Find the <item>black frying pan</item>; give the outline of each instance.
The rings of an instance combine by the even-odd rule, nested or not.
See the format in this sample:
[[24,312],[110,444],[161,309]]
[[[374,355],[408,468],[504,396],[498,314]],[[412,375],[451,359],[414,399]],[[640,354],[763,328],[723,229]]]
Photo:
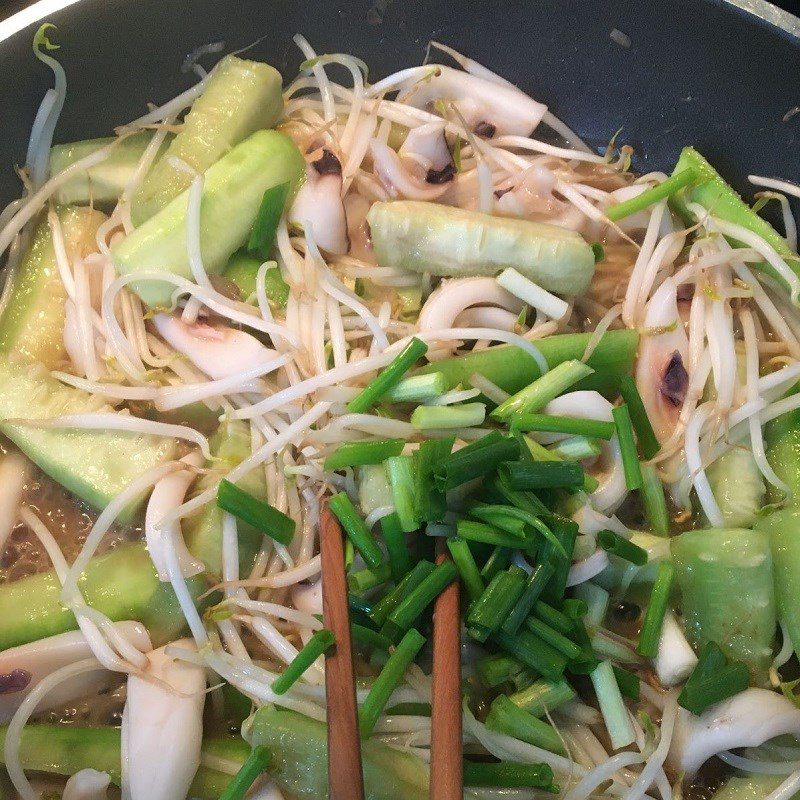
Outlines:
[[[374,77],[421,61],[430,38],[441,40],[491,67],[542,101],[590,143],[600,145],[623,126],[622,140],[636,147],[638,169],[670,169],[682,144],[694,144],[744,191],[746,174],[753,172],[800,181],[800,114],[784,122],[784,114],[800,103],[800,20],[760,0],[415,0],[104,0],[82,0],[58,12],[42,9],[37,15],[58,24],[59,58],[66,68],[69,85],[67,103],[56,134],[57,142],[108,134],[113,126],[140,115],[147,101],[165,101],[193,81],[179,70],[185,54],[199,45],[223,38],[231,51],[259,39],[250,56],[272,62],[287,76],[293,75],[301,59],[290,37],[301,31],[319,52],[348,51],[368,62]],[[14,19],[0,25],[0,202],[5,203],[19,192],[11,164],[23,162],[29,129],[38,103],[52,80],[50,72],[33,58],[30,45],[38,21],[17,32]],[[614,28],[631,38],[626,48],[609,37]],[[66,0],[45,0],[37,7],[63,5]]]

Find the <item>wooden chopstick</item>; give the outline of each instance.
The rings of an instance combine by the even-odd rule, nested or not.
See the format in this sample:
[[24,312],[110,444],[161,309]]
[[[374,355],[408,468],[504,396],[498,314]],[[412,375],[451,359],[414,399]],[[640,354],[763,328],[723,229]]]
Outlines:
[[[437,598],[434,605],[433,626],[432,716],[430,794],[431,800],[463,800],[463,790],[461,680],[459,586],[458,581],[453,581]],[[437,563],[449,558],[446,550],[438,554]]]
[[325,501],[322,505],[320,523],[320,546],[322,571],[323,617],[325,626],[334,633],[336,644],[325,654],[325,677],[326,685],[329,800],[363,800],[364,793],[357,705],[355,689],[346,579],[344,564],[343,533],[340,525]]

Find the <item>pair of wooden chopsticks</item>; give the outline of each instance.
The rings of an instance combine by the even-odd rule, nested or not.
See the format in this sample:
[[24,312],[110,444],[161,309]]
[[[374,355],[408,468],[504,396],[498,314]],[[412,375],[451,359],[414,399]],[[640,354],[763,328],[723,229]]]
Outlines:
[[[323,578],[323,613],[326,627],[334,633],[337,644],[326,655],[326,693],[327,699],[329,800],[365,800],[353,667],[346,580],[344,566],[343,533],[338,521],[324,502],[321,513],[320,544]],[[430,800],[463,800],[459,587],[455,581],[435,600],[433,626],[432,716],[430,787]],[[448,557],[443,551],[437,558],[437,563]]]

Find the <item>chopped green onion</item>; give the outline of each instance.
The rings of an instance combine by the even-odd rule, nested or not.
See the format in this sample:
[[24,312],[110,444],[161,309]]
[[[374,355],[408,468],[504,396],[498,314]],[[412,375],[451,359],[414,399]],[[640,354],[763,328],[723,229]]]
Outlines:
[[411,570],[411,558],[405,541],[405,537],[396,512],[381,518],[381,528],[384,542],[387,550],[392,579],[397,583]]
[[399,456],[404,446],[404,441],[400,439],[383,440],[359,442],[348,442],[341,445],[325,459],[324,466],[325,471],[332,471],[350,467],[381,463],[390,457]]
[[537,412],[580,380],[593,374],[594,370],[579,360],[569,360],[561,363],[506,400],[492,412],[492,416],[501,421],[508,421],[516,415]]
[[659,476],[657,468],[650,464],[642,464],[643,483],[640,492],[646,518],[651,531],[661,536],[668,536],[670,532],[670,519],[667,507],[663,484]]
[[652,658],[656,656],[662,627],[669,601],[675,569],[671,561],[663,561],[659,566],[642,626],[637,652],[644,657]]
[[699,655],[698,662],[678,698],[678,704],[698,716],[710,705],[740,692],[749,686],[749,675],[746,666],[740,662],[729,663],[717,642],[709,641],[704,646]]
[[518,490],[533,490],[547,488],[576,488],[583,485],[584,472],[579,464],[569,461],[545,461],[541,462],[512,462],[506,466],[512,488]]
[[471,507],[469,513],[480,520],[521,538],[527,538],[528,535],[525,530],[525,525],[529,525],[537,532],[550,541],[557,549],[561,548],[562,555],[567,558],[566,553],[558,540],[546,525],[531,511],[512,505],[479,504]]
[[493,548],[492,552],[481,570],[481,577],[485,582],[489,582],[500,571],[509,566],[513,553],[513,548],[509,548],[498,545]]
[[620,667],[615,665],[612,667],[619,690],[622,696],[638,703],[640,696],[640,688],[641,682],[638,676]]
[[295,528],[295,521],[267,503],[255,497],[224,478],[220,482],[217,493],[217,506],[285,546],[291,543]]
[[546,562],[538,564],[528,578],[523,592],[510,612],[502,626],[503,631],[511,636],[515,635],[531,612],[543,590],[555,571],[551,564]]
[[515,659],[505,654],[499,653],[484,657],[476,663],[476,671],[484,685],[490,688],[495,688],[511,680],[513,676],[524,669],[523,665]]
[[[531,438],[526,436],[523,439],[528,453],[534,461],[551,462],[563,461],[562,456],[552,450],[546,448]],[[582,488],[585,493],[590,494],[596,490],[599,485],[599,481],[589,474],[585,474]]]
[[419,521],[416,516],[415,509],[415,502],[413,464],[412,456],[397,456],[385,460],[385,470],[391,489],[396,513],[403,531],[407,533],[417,530],[419,526]]
[[360,516],[346,493],[342,492],[330,498],[328,507],[337,518],[356,549],[362,556],[367,565],[375,569],[383,562],[383,553],[363,520]]
[[574,620],[550,605],[538,599],[533,608],[533,612],[536,617],[549,625],[556,630],[563,634],[568,634],[572,631],[574,624]]
[[360,625],[355,623],[351,623],[351,635],[354,642],[361,645],[387,652],[391,649],[392,643],[388,638],[366,626]]
[[644,566],[648,561],[648,552],[644,549],[631,541],[610,530],[602,530],[597,535],[597,540],[602,549],[616,556],[637,566]]
[[401,680],[407,668],[417,655],[425,642],[425,638],[416,630],[412,629],[407,631],[394,651],[390,654],[389,658],[371,687],[367,697],[359,709],[359,729],[362,740],[369,738],[373,731],[378,719],[390,696]]
[[557,650],[571,660],[579,658],[582,651],[580,647],[562,634],[539,619],[535,617],[529,617],[525,622],[525,626],[542,640]]
[[504,650],[546,678],[552,680],[557,680],[562,676],[566,665],[566,659],[563,654],[534,634],[527,630],[521,628],[515,636],[510,636],[501,631],[496,632],[493,637],[497,644]]
[[464,761],[463,770],[464,786],[471,787],[530,788],[539,789],[550,793],[557,794],[559,790],[557,785],[553,783],[553,770],[547,763],[530,764],[505,761],[493,763]]
[[605,258],[605,250],[603,246],[600,242],[593,242],[590,246],[592,250],[594,257],[595,263],[602,262]]
[[454,436],[440,439],[430,439],[422,442],[412,458],[412,467],[414,486],[414,515],[419,522],[439,522],[444,519],[447,508],[445,490],[436,478],[449,458],[455,440]]
[[508,735],[532,745],[560,755],[567,755],[560,735],[552,726],[520,708],[505,695],[499,695],[492,703],[488,714],[485,720],[485,725],[491,730]]
[[613,435],[615,429],[612,422],[589,419],[566,417],[536,413],[518,414],[510,419],[511,429],[527,432],[532,431],[561,433],[573,435],[580,435],[592,438],[609,440]]
[[457,567],[468,596],[471,602],[477,600],[484,591],[484,585],[472,553],[467,542],[463,539],[457,536],[447,539],[447,545],[454,563]]
[[643,480],[630,415],[627,405],[623,404],[611,410],[615,422],[627,488],[633,490],[641,487]]
[[247,244],[248,252],[257,255],[265,260],[269,258],[280,220],[290,189],[289,181],[266,189],[264,193]]
[[395,640],[396,636],[410,628],[426,609],[444,589],[458,577],[458,570],[452,561],[446,560],[437,565],[434,569],[417,587],[410,591],[394,610],[389,614],[386,622],[381,632]]
[[555,443],[549,448],[551,452],[558,454],[560,457],[568,461],[580,461],[585,459],[594,458],[600,455],[602,448],[600,444],[597,440],[588,438],[584,436],[573,436]]
[[392,715],[399,715],[418,716],[431,717],[432,713],[431,703],[413,702],[404,702],[386,709],[386,713]]
[[[351,621],[356,620],[367,626],[372,625],[372,621],[369,615],[372,609],[372,604],[367,600],[349,591],[348,596],[348,606],[350,613]],[[318,615],[321,622],[322,620],[322,615]]]
[[551,712],[564,703],[576,698],[576,692],[563,678],[553,681],[539,680],[530,686],[509,696],[512,703],[536,717],[541,717]]
[[694,681],[690,679],[684,687],[679,698],[679,704],[695,715],[699,715],[708,707],[712,705],[746,690],[749,685],[749,672],[747,666],[741,662],[734,662]]
[[273,682],[271,688],[274,693],[280,695],[285,694],[303,674],[321,655],[335,643],[335,638],[333,633],[325,628],[314,633],[307,643],[297,654],[287,666],[280,676]]
[[[560,605],[564,596],[571,560],[578,534],[578,526],[570,520],[561,518],[554,518],[551,527],[554,535],[561,545],[557,548],[549,540],[543,545],[540,555],[540,560],[549,560],[555,568],[555,573],[546,587],[542,595],[542,600],[552,605]],[[567,558],[563,557],[563,552],[567,552]]]
[[595,690],[602,715],[614,750],[618,750],[628,746],[635,741],[636,736],[616,679],[611,662],[603,661],[589,674]]
[[697,172],[692,168],[688,168],[673,175],[662,182],[634,197],[611,206],[606,212],[607,218],[615,222],[640,211],[670,196],[697,179]]
[[632,424],[645,459],[651,459],[660,451],[661,447],[653,429],[634,379],[630,376],[624,376],[620,384],[620,393],[628,408]]
[[366,568],[352,572],[347,577],[348,588],[351,592],[360,593],[370,590],[387,582],[391,577],[390,565],[386,563],[381,563],[375,568]]
[[349,538],[346,538],[344,542],[344,565],[345,571],[348,571],[354,562],[355,552],[352,542]]
[[444,489],[448,490],[474,479],[494,472],[501,463],[516,459],[519,454],[519,444],[515,439],[503,436],[498,432],[494,431],[451,454],[443,466],[442,470]]
[[505,547],[529,549],[534,543],[530,540],[515,536],[483,523],[459,518],[456,525],[457,535],[466,540]]
[[392,402],[414,402],[419,403],[434,399],[446,392],[449,387],[447,380],[443,374],[438,372],[411,376],[403,379],[387,393],[383,399]]
[[582,620],[588,613],[588,605],[585,600],[577,598],[568,598],[563,601],[562,608],[562,615],[573,621]]
[[428,348],[427,344],[414,336],[409,343],[378,376],[374,379],[354,398],[347,405],[347,410],[351,413],[365,413],[381,398],[400,382],[405,373],[427,352]]
[[369,618],[379,627],[383,626],[389,616],[410,592],[417,588],[434,570],[435,566],[431,561],[422,560],[417,562],[414,566],[393,589],[377,602],[369,612]]
[[513,566],[506,570],[497,574],[470,608],[466,620],[467,627],[472,637],[481,642],[485,642],[491,634],[499,629],[523,592],[526,584],[526,573],[519,567]]
[[243,800],[253,784],[262,773],[266,771],[272,759],[271,750],[260,744],[253,749],[236,774],[227,785],[223,792],[219,796],[219,800]]
[[481,425],[484,421],[486,413],[486,406],[482,403],[466,403],[461,405],[441,406],[417,406],[411,415],[410,422],[417,430],[466,428]]

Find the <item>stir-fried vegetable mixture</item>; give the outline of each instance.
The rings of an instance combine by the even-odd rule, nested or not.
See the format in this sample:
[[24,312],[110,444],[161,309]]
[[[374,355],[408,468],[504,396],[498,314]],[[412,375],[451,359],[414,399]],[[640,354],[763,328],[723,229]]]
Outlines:
[[[0,248],[6,256],[0,318],[0,522],[0,752],[9,790],[28,800],[46,791],[74,800],[118,795],[134,800],[221,798],[322,798],[328,795],[325,658],[337,644],[323,610],[319,526],[324,503],[343,530],[365,791],[368,800],[431,798],[431,610],[446,588],[460,584],[464,797],[671,800],[700,787],[722,800],[790,798],[800,787],[800,604],[800,393],[800,260],[788,196],[800,197],[800,186],[770,178],[750,178],[769,191],[751,208],[694,148],[685,148],[672,172],[635,175],[627,146],[588,147],[542,105],[485,67],[440,44],[430,52],[455,66],[430,62],[375,80],[355,55],[319,55],[297,35],[305,61],[287,84],[270,65],[228,54],[191,88],[102,139],[52,145],[67,86],[48,25],[34,39],[34,55],[55,74],[31,131],[21,197],[0,213]],[[782,232],[758,214],[773,196],[782,201]]]

